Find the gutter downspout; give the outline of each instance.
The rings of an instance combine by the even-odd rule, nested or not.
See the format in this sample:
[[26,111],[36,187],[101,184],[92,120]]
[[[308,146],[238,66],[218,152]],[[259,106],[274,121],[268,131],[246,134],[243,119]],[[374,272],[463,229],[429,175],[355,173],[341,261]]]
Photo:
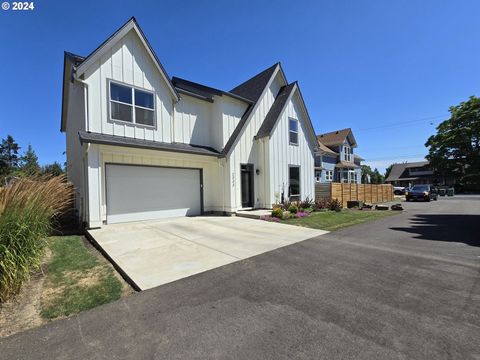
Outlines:
[[225,213],[225,165],[223,164],[223,160],[219,158],[218,161],[219,166],[222,168],[222,183],[223,181],[222,188],[222,212]]
[[88,133],[89,131],[89,119],[88,112],[89,114],[88,103],[88,96],[89,84],[83,80],[80,79],[75,77],[75,81],[76,81],[84,86],[84,107],[85,125],[85,129]]

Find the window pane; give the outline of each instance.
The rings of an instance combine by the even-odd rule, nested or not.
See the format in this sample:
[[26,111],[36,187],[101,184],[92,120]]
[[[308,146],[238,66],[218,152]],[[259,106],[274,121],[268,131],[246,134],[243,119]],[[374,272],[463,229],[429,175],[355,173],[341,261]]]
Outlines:
[[110,102],[111,104],[111,115],[112,119],[120,120],[130,122],[132,122],[132,106],[118,103],[114,102]]
[[139,90],[135,89],[135,105],[141,106],[147,108],[154,109],[154,99],[153,94]]
[[289,130],[292,131],[298,132],[298,124],[297,120],[293,119],[289,119]]
[[137,124],[140,124],[152,126],[154,125],[154,111],[144,109],[135,107],[135,119]]
[[110,92],[111,100],[119,101],[122,102],[132,104],[132,89],[129,87],[113,83],[110,83]]
[[298,133],[292,132],[291,132],[289,134],[289,139],[290,143],[294,144],[298,144]]
[[289,189],[290,195],[299,195],[300,193],[300,168],[298,167],[290,167],[289,170]]

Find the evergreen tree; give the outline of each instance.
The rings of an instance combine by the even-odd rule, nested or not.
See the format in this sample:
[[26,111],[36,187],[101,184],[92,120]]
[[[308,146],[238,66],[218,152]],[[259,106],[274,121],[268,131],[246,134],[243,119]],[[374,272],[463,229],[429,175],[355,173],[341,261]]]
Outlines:
[[22,173],[28,176],[39,174],[41,169],[39,164],[38,162],[38,158],[35,152],[30,144],[29,144],[27,150],[21,159],[21,169]]
[[0,177],[6,177],[12,174],[16,169],[17,171],[20,159],[18,154],[20,149],[19,145],[16,143],[11,135],[8,135],[6,139],[2,139],[0,146]]

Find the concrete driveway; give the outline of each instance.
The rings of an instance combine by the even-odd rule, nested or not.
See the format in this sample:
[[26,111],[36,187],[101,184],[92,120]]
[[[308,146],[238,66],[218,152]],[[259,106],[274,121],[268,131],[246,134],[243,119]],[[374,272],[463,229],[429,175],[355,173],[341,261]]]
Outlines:
[[288,225],[237,217],[215,217],[186,217],[165,219],[156,221],[138,222],[108,225],[100,229],[88,231],[90,235],[140,290],[144,290],[266,252],[324,234],[327,232]]

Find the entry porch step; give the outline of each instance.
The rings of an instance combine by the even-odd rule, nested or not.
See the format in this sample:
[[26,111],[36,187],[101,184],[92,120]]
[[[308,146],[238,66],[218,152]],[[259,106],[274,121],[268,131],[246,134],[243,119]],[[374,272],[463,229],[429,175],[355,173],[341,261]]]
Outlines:
[[266,216],[271,215],[271,210],[267,209],[253,209],[251,210],[240,210],[236,212],[236,216],[254,219],[260,219],[261,216]]

